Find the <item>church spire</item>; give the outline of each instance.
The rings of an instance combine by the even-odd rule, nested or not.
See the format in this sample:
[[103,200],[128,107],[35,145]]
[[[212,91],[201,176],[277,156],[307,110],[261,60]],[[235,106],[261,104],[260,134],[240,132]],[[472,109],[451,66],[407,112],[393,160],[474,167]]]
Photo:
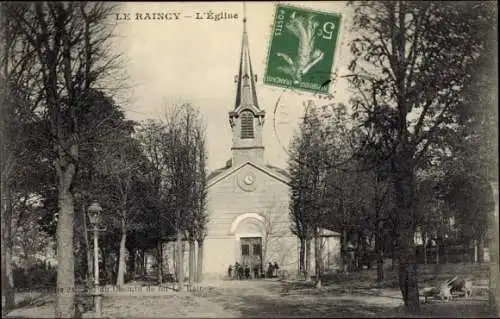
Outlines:
[[246,6],[244,2],[243,27],[243,31],[241,52],[240,59],[239,72],[236,79],[237,83],[237,89],[235,105],[235,109],[241,106],[253,106],[258,109],[259,109],[255,84],[256,78],[253,73],[250,56],[248,38],[246,26],[247,19],[246,18]]
[[236,99],[234,109],[229,112],[229,121],[231,126],[233,138],[233,145],[231,149],[233,154],[232,159],[232,165],[239,165],[246,162],[252,162],[256,164],[263,165],[264,161],[264,148],[262,139],[263,135],[262,133],[265,115],[265,111],[260,109],[258,103],[255,83],[256,79],[252,67],[250,57],[246,24],[247,21],[244,2],[243,27],[243,32],[239,71],[238,75],[234,76],[237,84]]

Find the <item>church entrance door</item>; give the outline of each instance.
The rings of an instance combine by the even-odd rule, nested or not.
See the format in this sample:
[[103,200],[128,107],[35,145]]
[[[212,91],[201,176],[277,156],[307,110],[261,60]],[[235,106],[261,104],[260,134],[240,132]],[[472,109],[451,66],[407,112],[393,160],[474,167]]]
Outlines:
[[255,277],[255,268],[259,269],[258,270],[258,276],[260,276],[260,270],[262,266],[262,237],[244,237],[240,238],[241,248],[241,263],[244,268],[247,264],[250,268],[251,277]]

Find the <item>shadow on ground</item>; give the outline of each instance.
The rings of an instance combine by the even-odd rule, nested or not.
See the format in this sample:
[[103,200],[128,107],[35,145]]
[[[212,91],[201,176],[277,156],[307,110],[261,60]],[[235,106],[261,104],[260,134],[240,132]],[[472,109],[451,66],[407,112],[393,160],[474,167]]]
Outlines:
[[383,312],[386,308],[367,303],[360,301],[346,299],[330,300],[317,300],[313,302],[309,301],[306,302],[301,298],[281,300],[271,299],[264,296],[247,296],[240,297],[238,301],[225,304],[225,307],[240,312],[242,317],[309,317],[312,315],[316,317],[340,318],[351,317],[372,317],[378,313]]
[[[316,289],[308,282],[255,282],[225,283],[224,287],[218,287],[206,296],[210,301],[223,305],[225,309],[240,313],[241,317],[340,317],[370,317],[387,310],[389,306],[394,306],[394,301],[386,302],[380,300],[374,301],[358,295],[349,295],[324,289]],[[399,299],[396,304],[400,304]]]
[[496,318],[494,310],[489,308],[486,299],[478,296],[470,300],[459,299],[446,303],[421,304],[421,312],[417,315],[406,314],[402,306],[403,301],[398,290],[383,288],[363,288],[357,285],[334,284],[318,289],[311,283],[303,281],[287,282],[256,282],[240,282],[224,283],[219,287],[212,289],[205,297],[231,311],[240,313],[240,317],[327,317],[331,318],[350,317],[407,317],[420,318],[437,317],[460,318],[473,317]]
[[419,314],[413,315],[406,314],[401,307],[395,308],[378,314],[377,317],[388,317],[399,318],[403,317],[408,318],[499,318],[494,309],[489,307],[486,301],[482,300],[465,301],[461,300],[447,303],[441,303],[421,305]]

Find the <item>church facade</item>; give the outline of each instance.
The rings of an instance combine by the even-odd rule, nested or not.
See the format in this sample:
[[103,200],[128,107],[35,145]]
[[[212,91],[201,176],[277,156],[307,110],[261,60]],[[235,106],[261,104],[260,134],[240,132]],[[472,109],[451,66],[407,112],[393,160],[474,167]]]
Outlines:
[[[265,272],[269,262],[278,264],[281,270],[285,270],[290,274],[297,274],[299,267],[299,240],[291,231],[291,220],[289,216],[289,175],[285,170],[266,164],[263,142],[263,128],[266,113],[259,103],[256,87],[256,78],[252,69],[246,25],[246,19],[243,19],[243,34],[235,103],[232,111],[229,112],[229,124],[232,130],[232,157],[223,168],[214,171],[208,176],[207,205],[209,219],[204,247],[203,278],[220,278],[226,276],[228,267],[238,262],[243,265],[249,265],[251,269],[256,266],[261,266]],[[330,232],[324,240],[325,256],[325,263],[332,264],[340,249],[338,233]]]

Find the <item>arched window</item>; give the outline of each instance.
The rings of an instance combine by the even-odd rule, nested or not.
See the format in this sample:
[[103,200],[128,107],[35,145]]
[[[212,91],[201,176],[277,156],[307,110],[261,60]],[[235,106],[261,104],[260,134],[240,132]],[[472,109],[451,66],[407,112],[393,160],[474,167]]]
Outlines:
[[241,138],[244,139],[250,139],[254,138],[254,127],[253,123],[254,119],[253,113],[249,111],[245,111],[241,113]]

